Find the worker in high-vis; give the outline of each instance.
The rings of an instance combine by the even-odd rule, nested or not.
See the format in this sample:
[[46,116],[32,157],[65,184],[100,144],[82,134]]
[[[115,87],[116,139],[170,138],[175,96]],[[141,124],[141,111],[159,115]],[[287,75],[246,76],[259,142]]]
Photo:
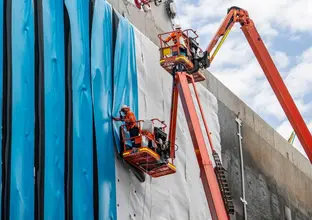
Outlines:
[[[170,42],[172,39],[173,44],[179,47],[180,53],[182,55],[186,56],[187,52],[186,40],[181,29],[181,26],[178,24],[176,24],[175,27],[175,31],[170,33],[169,36],[163,41],[166,43]],[[173,55],[174,56],[178,55],[178,52],[173,52],[172,56]]]
[[123,105],[120,110],[120,116],[119,118],[113,117],[113,120],[117,121],[121,121],[125,122],[125,126],[130,135],[132,146],[132,148],[136,148],[140,147],[140,143],[136,143],[136,141],[135,137],[139,136],[139,130],[140,130],[136,122],[136,118],[134,113],[131,111],[129,106],[125,105]]

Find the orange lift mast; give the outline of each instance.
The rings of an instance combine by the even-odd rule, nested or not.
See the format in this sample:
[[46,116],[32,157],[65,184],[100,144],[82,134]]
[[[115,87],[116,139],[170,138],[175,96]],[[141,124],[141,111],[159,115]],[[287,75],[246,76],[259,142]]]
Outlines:
[[[170,122],[169,141],[171,149],[170,154],[170,158],[175,159],[175,148],[176,128],[178,104],[179,96],[181,101],[196,155],[200,171],[200,176],[201,178],[211,214],[213,220],[221,219],[224,220],[229,219],[229,214],[234,213],[234,208],[230,196],[228,187],[225,181],[224,170],[222,167],[220,159],[213,146],[210,134],[196,88],[195,82],[203,81],[205,78],[201,73],[197,71],[190,74],[186,67],[194,69],[188,58],[183,55],[178,54],[174,56],[166,57],[167,53],[165,52],[169,47],[171,51],[179,51],[176,45],[171,46],[167,45],[163,45],[163,36],[170,33],[166,33],[159,35],[161,46],[161,64],[169,73],[173,75],[173,83],[172,98]],[[216,165],[215,169],[209,156],[204,136],[207,136],[208,140]],[[183,32],[187,40],[187,38],[192,30],[187,30]],[[200,121],[203,121],[205,128],[205,134],[201,128]],[[197,104],[200,112],[197,112],[194,100]],[[191,89],[193,89],[195,97],[195,101],[193,98]],[[189,43],[187,43],[187,51],[189,51]],[[193,34],[198,38],[197,37],[196,33]]]
[[[274,63],[255,26],[253,21],[249,17],[248,12],[238,7],[231,7],[228,11],[227,15],[217,32],[209,44],[206,53],[211,56],[208,59],[208,65],[210,65],[229,33],[233,25],[237,22],[241,24],[241,28],[258,61],[264,72],[275,94],[285,113],[293,128],[311,163],[312,163],[312,138],[311,134],[287,88]],[[217,44],[216,50],[212,51]]]
[[210,146],[214,155],[216,154],[212,142],[210,135],[197,92],[193,76],[183,71],[179,71],[175,73],[172,101],[171,117],[169,139],[171,147],[171,157],[174,158],[174,153],[176,126],[178,103],[178,97],[180,96],[181,101],[190,133],[197,159],[200,170],[200,175],[203,185],[211,215],[213,220],[222,219],[223,220],[229,219],[228,212],[226,209],[224,198],[222,194],[222,187],[220,187],[211,159],[210,160],[203,133],[200,124],[200,119],[197,113],[195,104],[193,100],[192,94],[189,83],[194,90],[195,95],[200,111],[201,118],[204,122],[206,134],[208,138]]

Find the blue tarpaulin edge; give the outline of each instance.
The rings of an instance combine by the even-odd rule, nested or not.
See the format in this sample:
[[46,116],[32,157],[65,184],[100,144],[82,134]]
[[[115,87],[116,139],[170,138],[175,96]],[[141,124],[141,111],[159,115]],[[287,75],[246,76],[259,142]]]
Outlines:
[[12,141],[11,158],[11,170],[10,193],[10,220],[34,219],[34,119],[35,105],[34,100],[35,96],[34,89],[34,6],[32,0],[18,1],[20,0],[12,0],[12,70],[12,132],[11,137]]
[[[119,117],[119,111],[122,105],[126,105],[130,106],[131,110],[135,115],[138,121],[138,84],[137,75],[135,46],[134,31],[132,25],[128,21],[128,20],[121,16],[119,16],[119,22],[117,31],[117,35],[115,44],[114,67],[114,80],[113,78],[114,86],[113,115]],[[122,123],[114,121],[113,125],[115,141],[118,152],[120,153],[121,148],[120,144],[119,129]]]
[[83,220],[87,219],[91,220],[94,218],[93,207],[93,147],[93,124],[91,90],[90,59],[89,36],[89,0],[65,0],[65,4],[69,14],[72,44],[72,86],[73,108],[73,177],[72,181],[73,185],[73,195],[72,199],[73,219],[78,220]]
[[65,219],[64,181],[65,139],[65,71],[64,40],[64,17],[63,0],[42,0],[43,17],[44,49],[44,83],[45,105],[45,147],[44,184],[44,219],[58,219],[60,220]]
[[117,220],[116,199],[116,184],[115,161],[114,141],[113,139],[111,113],[112,109],[112,56],[112,7],[105,1],[96,1],[94,8],[91,41],[91,63],[92,83],[94,114],[95,124],[96,146],[97,156],[98,178],[99,217],[101,219]]
[[[2,43],[4,39],[3,38],[4,33],[3,32],[3,28],[4,20],[3,22],[4,5],[3,0],[0,0],[0,43],[0,69],[3,70],[3,43]],[[0,76],[0,98],[0,120],[2,123],[3,101],[3,71],[1,71]],[[2,161],[2,141],[0,143],[0,158],[1,162],[0,173],[0,181],[3,177],[2,171],[2,168],[4,161]],[[1,140],[2,140],[2,132],[0,132],[0,136]],[[2,197],[2,189],[0,193],[0,198],[2,198]],[[2,206],[2,199],[0,201],[0,207]],[[0,209],[0,217],[2,213],[1,212],[2,210]],[[1,190],[3,186],[1,181]]]

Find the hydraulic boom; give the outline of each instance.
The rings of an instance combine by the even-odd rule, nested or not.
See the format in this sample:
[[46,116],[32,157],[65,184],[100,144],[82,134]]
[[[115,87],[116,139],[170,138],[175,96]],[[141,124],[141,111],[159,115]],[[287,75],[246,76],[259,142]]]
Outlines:
[[[200,170],[200,176],[201,178],[211,214],[213,220],[225,220],[230,219],[228,215],[234,213],[234,208],[228,186],[225,179],[224,171],[219,156],[215,150],[211,139],[209,130],[204,115],[196,88],[195,82],[193,76],[183,71],[178,71],[173,73],[174,78],[173,87],[170,128],[169,141],[171,146],[175,146],[178,99],[179,95],[183,107],[194,149]],[[208,137],[209,144],[216,166],[214,167],[208,153],[207,147],[205,142],[204,135]],[[203,121],[205,128],[205,134],[201,128],[200,121]],[[199,109],[199,113],[197,113],[194,101],[198,104]],[[174,148],[171,148],[171,158],[174,158]],[[195,96],[195,100],[193,100],[191,89],[193,89]]]
[[267,78],[277,98],[283,109],[295,132],[311,163],[312,163],[312,138],[311,134],[287,88],[274,63],[255,26],[253,21],[250,19],[247,11],[237,7],[231,7],[228,11],[227,15],[209,44],[205,52],[208,60],[202,60],[203,66],[206,68],[210,66],[223,43],[227,37],[231,29],[235,23],[239,23],[244,34]]

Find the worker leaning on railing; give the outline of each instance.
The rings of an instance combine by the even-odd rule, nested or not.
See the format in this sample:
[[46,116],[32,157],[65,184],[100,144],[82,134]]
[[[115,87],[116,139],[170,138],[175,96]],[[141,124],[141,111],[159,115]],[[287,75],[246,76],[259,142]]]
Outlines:
[[[170,42],[172,39],[172,42],[175,44],[173,45],[179,46],[180,52],[180,54],[186,56],[187,48],[185,39],[181,30],[181,26],[178,24],[176,25],[175,26],[175,31],[171,32],[170,35],[163,41],[166,43]],[[178,52],[173,52],[172,56],[173,55],[174,56],[178,55]]]
[[[113,120],[117,121],[121,121],[125,122],[125,124],[126,128],[130,135],[132,146],[132,148],[138,148],[139,146],[139,145],[135,143],[135,137],[139,136],[139,130],[140,130],[137,124],[136,123],[136,118],[133,112],[131,111],[129,106],[125,105],[124,104],[121,108],[120,113],[122,113],[119,118],[113,117]],[[125,115],[122,115],[123,114]]]

